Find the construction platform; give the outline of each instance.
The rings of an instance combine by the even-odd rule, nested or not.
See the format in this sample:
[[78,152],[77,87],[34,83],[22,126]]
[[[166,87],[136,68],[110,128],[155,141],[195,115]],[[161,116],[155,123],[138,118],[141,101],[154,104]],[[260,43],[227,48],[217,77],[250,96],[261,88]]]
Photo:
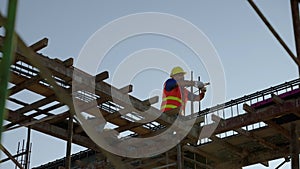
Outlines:
[[[108,152],[94,143],[86,133],[75,114],[74,102],[85,104],[95,102],[99,111],[106,121],[116,126],[115,131],[121,134],[127,132],[133,133],[117,139],[140,138],[145,138],[157,135],[169,128],[176,118],[176,110],[163,114],[153,121],[142,123],[138,120],[133,120],[143,118],[145,110],[152,111],[155,115],[161,111],[150,105],[159,101],[157,96],[146,100],[141,100],[129,94],[134,86],[129,85],[119,89],[105,82],[109,77],[108,72],[102,72],[95,76],[90,75],[73,67],[73,59],[62,60],[42,55],[38,51],[47,46],[48,39],[44,39],[30,46],[26,46],[20,37],[16,34],[17,43],[15,56],[13,51],[14,15],[5,18],[0,15],[0,26],[6,26],[5,31],[9,36],[0,38],[1,61],[14,56],[13,63],[10,67],[8,62],[10,77],[9,95],[6,101],[15,104],[14,108],[8,108],[7,119],[8,123],[4,125],[3,133],[21,127],[28,127],[29,136],[32,129],[58,138],[67,142],[66,157],[62,159],[35,168],[86,168],[90,167],[99,168],[133,168],[137,169],[148,168],[158,169],[162,168],[215,169],[237,169],[254,164],[261,164],[267,166],[270,160],[285,158],[284,162],[292,160],[292,169],[299,169],[300,93],[300,78],[220,104],[185,117],[187,119],[195,119],[195,122],[187,135],[175,146],[168,151],[157,155],[145,158],[131,158],[119,156]],[[299,0],[291,0],[291,6],[297,55],[293,54],[271,25],[256,6],[252,0],[247,0],[259,16],[296,64],[300,67],[299,55],[300,51]],[[13,156],[1,143],[1,150],[9,157],[0,161],[2,162],[9,160],[13,161],[19,169],[29,169],[30,137],[28,137],[25,151]],[[71,143],[74,143],[87,148],[88,150],[71,156]],[[78,88],[74,90],[73,81],[86,86],[95,85],[95,93]],[[21,93],[29,97],[36,95],[41,96],[32,103],[28,103],[23,99],[15,96]],[[199,135],[204,128],[215,128],[210,135]],[[12,4],[8,11],[15,13],[16,5]],[[19,156],[25,156],[24,161],[20,162],[15,159]],[[91,110],[90,115],[96,117],[100,115]],[[74,80],[74,71],[79,72]],[[8,45],[5,49],[4,44],[5,39]],[[89,106],[85,110],[89,115]],[[6,92],[6,86],[1,90]],[[60,109],[67,106],[69,109]],[[7,53],[2,51],[7,48]],[[130,102],[124,98],[129,98]]]
[[[38,131],[87,148],[104,158],[102,160],[110,161],[112,166],[117,165],[112,162],[117,162],[119,166],[127,168],[158,168],[163,167],[176,168],[180,165],[190,168],[238,168],[259,163],[268,166],[268,161],[280,158],[290,159],[292,150],[299,154],[299,148],[295,149],[295,145],[299,145],[300,117],[300,79],[293,80],[210,108],[188,116],[186,118],[196,118],[196,122],[187,136],[180,144],[167,152],[150,158],[136,159],[116,156],[111,153],[108,159],[105,157],[106,153],[90,139],[76,120],[69,120],[74,114],[72,106],[72,86],[74,66],[72,58],[66,60],[52,59],[37,53],[32,56],[26,56],[23,51],[19,50],[11,67],[11,82],[9,101],[17,105],[18,109],[8,110],[7,120],[11,123],[4,125],[6,131],[25,126]],[[103,81],[108,78],[108,72],[103,72],[95,76],[96,81],[95,96],[90,95],[81,90],[81,96],[75,97],[82,101],[88,102],[94,100],[106,121],[117,126],[114,130],[120,133],[130,131],[134,134],[125,137],[146,137],[156,135],[170,126],[176,116],[165,114],[153,122],[141,123],[130,120],[125,116],[138,108],[139,116],[143,116],[142,111],[149,110],[160,111],[150,105],[158,101],[157,97],[142,101],[128,94],[133,90],[131,85],[118,89]],[[29,104],[13,96],[24,91],[42,96],[41,99]],[[217,122],[218,125],[211,136],[198,140],[200,131],[205,127],[214,126]],[[44,67],[55,81],[55,86],[44,80],[44,76],[36,65]],[[34,51],[46,46],[48,40],[44,39],[29,47]],[[49,113],[66,105],[70,107],[68,111],[63,111],[56,114]],[[127,96],[131,99],[131,105],[118,98]],[[29,58],[33,58],[41,63],[33,64]],[[110,95],[112,90],[116,91],[118,95]],[[47,168],[53,168],[50,164]]]

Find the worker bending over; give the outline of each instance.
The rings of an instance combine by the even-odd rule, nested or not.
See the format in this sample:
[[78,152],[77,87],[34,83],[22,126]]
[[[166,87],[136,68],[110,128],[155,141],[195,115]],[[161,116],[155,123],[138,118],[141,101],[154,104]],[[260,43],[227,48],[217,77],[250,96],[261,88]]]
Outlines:
[[[199,101],[203,99],[205,95],[206,89],[206,85],[210,84],[208,83],[204,83],[200,81],[188,81],[184,79],[184,75],[187,73],[180,67],[178,66],[173,68],[170,74],[170,78],[164,84],[163,94],[161,108],[162,112],[165,112],[174,109],[179,108],[179,114],[183,116],[184,116],[185,107],[187,100],[194,101]],[[187,90],[185,87],[189,87],[192,86],[196,87],[200,89],[199,95],[197,95]]]

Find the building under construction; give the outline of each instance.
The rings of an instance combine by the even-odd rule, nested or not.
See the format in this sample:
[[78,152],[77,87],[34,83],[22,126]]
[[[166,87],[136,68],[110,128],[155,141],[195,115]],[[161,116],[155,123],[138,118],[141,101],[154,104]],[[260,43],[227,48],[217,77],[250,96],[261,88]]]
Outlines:
[[[240,169],[245,166],[256,164],[269,165],[269,161],[281,158],[286,160],[276,168],[280,168],[286,162],[291,161],[291,168],[299,169],[300,93],[300,79],[296,79],[229,101],[184,117],[184,119],[195,119],[195,122],[184,139],[168,151],[151,157],[139,158],[132,158],[120,156],[110,153],[95,143],[87,134],[77,119],[73,102],[77,101],[84,104],[95,102],[106,121],[117,126],[114,130],[120,133],[129,131],[133,134],[116,139],[123,140],[130,138],[144,138],[157,135],[169,128],[176,118],[176,109],[169,113],[163,114],[151,122],[141,123],[134,120],[133,116],[142,117],[144,111],[153,111],[153,115],[160,111],[151,105],[159,101],[157,96],[146,100],[141,100],[129,94],[134,88],[130,85],[119,89],[103,81],[109,77],[109,72],[103,72],[93,77],[84,72],[73,67],[73,59],[62,60],[45,56],[37,52],[46,47],[48,40],[43,39],[30,46],[26,45],[14,31],[15,0],[10,0],[8,18],[0,16],[0,26],[4,26],[6,30],[5,37],[0,37],[1,61],[1,99],[1,113],[3,118],[6,99],[20,106],[18,109],[12,110],[8,109],[6,119],[9,123],[3,126],[2,132],[24,127],[28,128],[28,139],[20,147],[20,152],[14,155],[1,144],[1,150],[8,156],[0,162],[12,161],[18,169],[29,169],[30,153],[30,131],[35,130],[56,137],[67,142],[66,157],[40,166],[35,169],[92,168],[133,168],[140,169],[145,168],[212,169]],[[291,0],[296,47],[297,55],[293,54],[253,2],[249,0],[250,4],[296,64],[300,67],[300,39],[299,0]],[[30,105],[20,99],[9,97],[25,90],[44,96]],[[74,89],[73,82],[76,81],[84,86],[95,85],[94,94],[80,88]],[[71,143],[74,143],[87,148],[87,150],[71,155]],[[203,128],[213,128],[216,127],[212,134],[199,140],[199,134]],[[93,107],[85,106],[85,111],[92,117],[96,117]],[[49,112],[68,105],[69,110],[54,114]],[[8,81],[13,85],[6,91]],[[80,72],[74,78],[74,71]],[[130,105],[127,100],[123,98],[129,98]],[[17,42],[13,43],[15,37]]]

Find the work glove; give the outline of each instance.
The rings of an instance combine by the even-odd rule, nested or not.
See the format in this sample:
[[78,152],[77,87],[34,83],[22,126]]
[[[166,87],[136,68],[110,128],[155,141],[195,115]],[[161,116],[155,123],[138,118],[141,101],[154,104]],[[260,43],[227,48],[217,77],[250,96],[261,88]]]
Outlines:
[[207,91],[206,87],[204,87],[200,89],[201,93],[205,93]]
[[[195,81],[194,87],[195,86],[197,88],[201,89],[210,84],[211,83],[204,83],[200,81]],[[206,90],[206,89],[205,88],[205,90]]]

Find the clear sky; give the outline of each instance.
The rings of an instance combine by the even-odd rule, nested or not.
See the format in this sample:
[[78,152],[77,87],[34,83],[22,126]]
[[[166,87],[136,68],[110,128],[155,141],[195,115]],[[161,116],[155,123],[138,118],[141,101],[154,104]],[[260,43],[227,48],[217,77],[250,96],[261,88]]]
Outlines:
[[[29,45],[45,37],[49,38],[49,46],[39,52],[52,58],[58,58],[62,60],[72,57],[76,60],[82,48],[86,42],[95,32],[106,24],[118,18],[131,14],[147,12],[158,12],[171,14],[185,19],[192,23],[206,35],[214,46],[218,54],[224,70],[226,85],[226,100],[232,99],[297,78],[298,72],[296,65],[272,35],[251,7],[246,1],[236,0],[219,1],[215,0],[193,0],[189,1],[169,0],[162,1],[158,0],[149,1],[131,0],[115,1],[117,0],[103,1],[93,0],[89,1],[71,0],[62,1],[58,0],[46,1],[29,0],[25,1],[19,1],[17,15],[16,30],[25,42]],[[210,77],[205,67],[190,50],[180,43],[166,37],[154,35],[140,35],[129,39],[117,45],[106,55],[96,72],[107,70],[111,73],[115,71],[117,67],[127,56],[144,49],[156,48],[168,51],[180,56],[194,73],[195,77],[201,75],[202,81],[209,81]],[[292,28],[292,21],[289,1],[277,0],[267,1],[257,0],[256,3],[290,48],[295,54],[294,38]],[[31,168],[62,157],[65,155],[66,142],[32,131],[32,143]],[[120,88],[130,83],[134,85],[134,95],[142,100],[153,94],[159,94],[164,80],[169,77],[167,73],[152,71],[139,72],[129,80],[119,84],[113,82],[111,78],[107,80]],[[23,128],[16,131],[4,133],[3,144],[12,154],[16,153],[17,142],[27,138]],[[0,10],[2,14],[6,14],[7,0],[0,0]],[[0,168],[13,168],[10,161],[0,165]],[[271,168],[275,168],[283,159],[271,163]],[[83,150],[77,146],[73,146],[73,152]],[[264,168],[260,164],[246,169],[257,168]],[[120,27],[118,30],[122,31],[129,28]],[[282,168],[287,169],[291,167],[286,164]],[[208,100],[204,105],[211,106]],[[161,62],[169,62],[165,58]],[[1,158],[6,157],[2,154]],[[48,148],[54,146],[56,148]]]

